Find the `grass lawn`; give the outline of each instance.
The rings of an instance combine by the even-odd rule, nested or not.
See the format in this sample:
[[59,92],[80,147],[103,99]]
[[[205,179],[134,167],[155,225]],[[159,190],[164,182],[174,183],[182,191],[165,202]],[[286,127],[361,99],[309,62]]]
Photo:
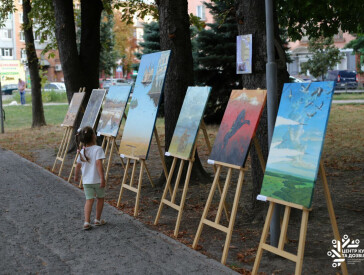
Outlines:
[[[23,106],[19,105],[17,106],[8,106],[4,107],[5,113],[5,131],[10,130],[26,128],[30,128],[32,123],[32,106]],[[46,122],[49,125],[60,125],[63,121],[69,105],[53,105],[51,106],[44,106],[44,110]]]
[[334,94],[333,100],[351,100],[360,99],[364,99],[364,93],[344,93],[342,94]]

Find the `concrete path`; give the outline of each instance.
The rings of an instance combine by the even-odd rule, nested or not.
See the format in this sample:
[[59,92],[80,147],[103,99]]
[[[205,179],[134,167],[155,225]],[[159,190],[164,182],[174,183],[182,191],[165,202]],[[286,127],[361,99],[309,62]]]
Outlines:
[[162,234],[150,230],[138,221],[106,204],[104,209],[103,218],[109,221],[107,225],[87,231],[80,230],[83,224],[83,215],[84,195],[82,191],[40,167],[9,151],[0,148],[0,241],[0,274],[7,274],[183,274],[233,274],[234,272],[216,261],[209,258]]

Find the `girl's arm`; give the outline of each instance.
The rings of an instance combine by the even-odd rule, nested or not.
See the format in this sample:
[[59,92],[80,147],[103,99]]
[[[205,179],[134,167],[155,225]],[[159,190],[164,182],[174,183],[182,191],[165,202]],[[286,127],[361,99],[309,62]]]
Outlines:
[[103,168],[102,159],[98,159],[97,161],[96,159],[96,167],[99,175],[101,179],[100,187],[102,188],[106,187],[105,186],[104,169]]
[[82,164],[81,166],[81,163],[77,163],[75,170],[74,179],[75,182],[78,182],[79,176],[79,172],[81,168]]

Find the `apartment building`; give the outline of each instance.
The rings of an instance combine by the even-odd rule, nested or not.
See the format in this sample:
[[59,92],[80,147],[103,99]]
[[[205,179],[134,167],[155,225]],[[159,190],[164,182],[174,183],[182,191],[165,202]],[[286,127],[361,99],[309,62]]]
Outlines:
[[[4,25],[0,30],[0,72],[3,85],[4,84],[16,84],[19,78],[26,79],[29,84],[29,73],[27,65],[27,60],[25,50],[25,42],[24,33],[22,29],[23,19],[22,4],[22,0],[14,0],[16,11],[8,15]],[[59,58],[58,51],[54,51],[55,57],[53,58],[48,58],[48,54],[44,55],[42,54],[42,50],[46,47],[47,43],[40,43],[40,36],[35,33],[36,23],[33,27],[35,42],[35,46],[41,67],[47,77],[48,81],[63,81],[63,74]]]

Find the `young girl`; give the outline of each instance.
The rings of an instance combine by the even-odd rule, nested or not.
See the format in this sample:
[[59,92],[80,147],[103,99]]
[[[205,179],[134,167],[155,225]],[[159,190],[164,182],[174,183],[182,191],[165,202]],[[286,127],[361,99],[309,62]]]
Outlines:
[[84,192],[86,197],[86,201],[84,209],[85,220],[83,228],[85,230],[91,229],[90,217],[95,196],[95,194],[97,199],[96,212],[96,218],[93,225],[98,226],[103,225],[106,223],[101,217],[104,203],[105,189],[105,181],[102,160],[106,158],[102,148],[96,144],[96,135],[91,127],[84,127],[76,136],[78,143],[82,143],[85,145],[81,151],[77,160],[77,167],[76,165],[74,180],[77,182],[79,178],[79,171],[82,170],[82,177]]

